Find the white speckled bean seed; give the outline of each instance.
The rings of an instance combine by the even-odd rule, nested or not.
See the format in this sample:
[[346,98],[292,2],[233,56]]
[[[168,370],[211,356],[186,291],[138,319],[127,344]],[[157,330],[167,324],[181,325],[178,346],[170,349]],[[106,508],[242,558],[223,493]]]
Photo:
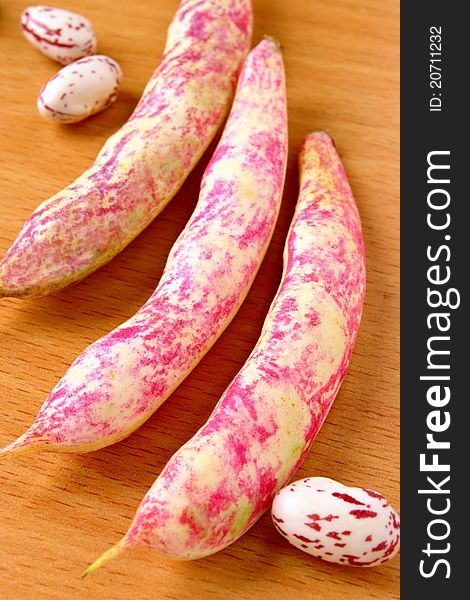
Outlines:
[[108,107],[116,100],[119,87],[123,77],[122,71],[118,63],[109,57],[102,55],[97,55],[81,59],[63,68],[43,86],[38,98],[37,106],[41,115],[49,120],[64,123],[71,123],[80,121]]
[[96,52],[96,38],[89,20],[78,14],[64,9],[40,5],[26,8],[21,15],[21,29],[26,39],[46,56],[65,65],[85,56],[91,55]]
[[309,554],[327,561],[347,566],[370,567],[379,565],[392,559],[399,551],[400,531],[400,519],[396,512],[382,495],[372,490],[345,486],[329,478],[312,477],[294,482],[281,489],[274,499],[272,507],[272,519],[276,528],[291,544]]

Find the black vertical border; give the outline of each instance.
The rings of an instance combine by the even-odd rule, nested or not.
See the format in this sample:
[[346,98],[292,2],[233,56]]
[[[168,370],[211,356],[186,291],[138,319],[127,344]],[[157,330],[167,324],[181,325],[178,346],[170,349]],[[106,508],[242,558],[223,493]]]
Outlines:
[[[470,536],[469,503],[467,499],[468,466],[470,433],[467,429],[470,386],[465,380],[466,373],[470,373],[470,354],[467,341],[470,332],[469,321],[466,313],[470,273],[470,219],[469,215],[470,195],[467,173],[470,174],[470,104],[467,62],[470,56],[470,29],[464,15],[465,3],[433,0],[425,2],[401,2],[401,322],[401,513],[402,531],[401,554],[401,595],[403,599],[449,600],[465,597],[469,594],[465,576],[470,567],[464,567],[469,552],[464,543]],[[427,402],[425,395],[430,382],[419,381],[420,375],[426,375],[428,337],[432,335],[425,320],[432,310],[427,306],[427,270],[431,264],[426,255],[428,244],[434,248],[447,243],[451,251],[450,262],[439,261],[442,266],[448,265],[451,270],[450,286],[460,290],[461,306],[455,310],[440,308],[450,313],[451,325],[449,336],[450,357],[444,357],[442,362],[450,362],[450,378],[451,400],[445,410],[450,411],[451,421],[449,429],[435,438],[450,441],[450,450],[439,451],[440,462],[450,462],[450,473],[434,473],[437,483],[450,474],[450,511],[443,516],[450,524],[450,536],[441,542],[428,539],[427,526],[435,516],[429,514],[426,503],[428,497],[436,498],[435,508],[446,496],[418,494],[418,489],[428,488],[426,477],[434,474],[419,472],[419,454],[426,452],[427,416],[432,409]],[[427,181],[427,154],[436,150],[450,150],[450,185],[446,186],[451,195],[450,213],[451,225],[445,232],[432,231],[427,225],[427,195],[431,188]],[[430,30],[431,26],[442,27],[442,90],[430,89]],[[425,560],[425,570],[429,573],[438,558],[446,559],[450,566],[450,578],[446,578],[447,566],[440,564],[432,577],[424,578],[420,573],[420,561]],[[432,94],[441,91],[442,112],[431,112],[428,107]],[[442,550],[450,544],[449,552],[427,555],[423,552],[429,541],[432,549]],[[433,533],[439,534],[445,530],[436,526]],[[451,235],[451,240],[444,240],[444,234]]]

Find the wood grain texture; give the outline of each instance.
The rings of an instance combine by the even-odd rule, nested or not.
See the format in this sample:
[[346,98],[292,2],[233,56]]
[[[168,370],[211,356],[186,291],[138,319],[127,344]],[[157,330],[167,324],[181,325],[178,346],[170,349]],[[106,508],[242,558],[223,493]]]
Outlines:
[[[170,562],[144,550],[129,552],[84,582],[78,577],[86,565],[123,535],[139,502],[170,456],[199,428],[252,349],[280,279],[282,249],[298,192],[296,152],[304,134],[324,127],[332,133],[347,170],[361,212],[366,243],[368,286],[362,325],[348,376],[310,453],[296,477],[317,475],[379,490],[399,509],[399,361],[398,60],[398,0],[254,0],[255,43],[267,32],[280,40],[284,49],[288,83],[290,138],[290,159],[282,211],[271,246],[246,302],[222,337],[185,382],[140,430],[119,444],[89,455],[41,455],[20,457],[0,464],[0,599],[93,599],[285,598],[329,600],[398,599],[399,560],[377,569],[344,569],[315,560],[289,546],[275,531],[267,514],[240,540],[223,553],[195,562]],[[58,67],[29,46],[18,31],[19,14],[27,3],[11,0],[0,5],[0,58],[3,72],[0,84],[0,162],[1,168],[0,255],[8,248],[26,217],[40,202],[74,179],[92,160],[105,139],[129,116],[158,60],[177,0],[80,0],[60,2],[61,6],[81,11],[94,23],[100,50],[121,62],[126,78],[120,98],[113,108],[74,127],[54,126],[41,120],[35,109],[36,92]],[[8,442],[27,428],[46,396],[79,352],[134,313],[154,290],[170,248],[194,208],[203,167],[210,156],[210,150],[171,204],[123,253],[85,281],[54,296],[34,301],[0,300],[0,444]]]

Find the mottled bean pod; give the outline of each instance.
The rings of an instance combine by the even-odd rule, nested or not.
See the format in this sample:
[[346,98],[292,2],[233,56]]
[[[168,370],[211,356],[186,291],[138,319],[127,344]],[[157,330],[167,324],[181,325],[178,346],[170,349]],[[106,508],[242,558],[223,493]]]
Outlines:
[[245,297],[263,258],[274,228],[281,201],[287,158],[287,119],[283,61],[277,46],[272,40],[264,40],[250,54],[242,70],[232,110],[220,142],[204,174],[198,204],[191,218],[170,252],[164,272],[157,288],[145,305],[128,321],[87,348],[75,361],[44,403],[34,423],[24,435],[1,451],[0,456],[39,450],[82,452],[104,447],[127,436],[149,418],[204,355],[233,317]]
[[283,275],[280,287],[266,318],[260,339],[244,366],[224,393],[205,425],[174,455],[144,498],[126,535],[91,566],[85,573],[90,572],[125,548],[141,546],[152,548],[165,556],[182,559],[194,559],[206,556],[225,548],[247,531],[270,505],[276,492],[289,480],[303,460],[326,417],[346,372],[359,326],[365,290],[364,249],[359,215],[342,165],[329,135],[323,132],[309,135],[304,141],[300,153],[300,196],[286,244]]
[[110,260],[137,236],[172,199],[213,138],[229,109],[241,64],[248,50],[251,38],[252,16],[250,0],[183,0],[170,27],[164,56],[148,84],[134,112],[120,130],[108,139],[92,166],[70,185],[39,206],[27,220],[0,265],[0,296],[34,297],[54,292],[82,279]]

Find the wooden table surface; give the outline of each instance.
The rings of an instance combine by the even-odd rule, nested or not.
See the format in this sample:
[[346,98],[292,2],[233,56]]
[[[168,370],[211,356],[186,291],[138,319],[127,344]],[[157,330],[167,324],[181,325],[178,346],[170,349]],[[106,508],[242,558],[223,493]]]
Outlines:
[[[287,72],[290,134],[289,168],[280,218],[268,253],[246,301],[230,326],[197,368],[145,425],[123,442],[89,455],[32,455],[4,461],[0,464],[0,599],[128,599],[283,598],[331,600],[398,599],[399,559],[377,569],[348,569],[321,562],[289,546],[275,531],[268,514],[228,550],[196,562],[171,562],[144,550],[130,551],[83,582],[78,578],[85,566],[124,534],[140,501],[171,455],[199,428],[252,349],[280,278],[282,248],[298,192],[296,153],[303,136],[313,130],[326,128],[332,133],[347,170],[361,213],[366,244],[368,286],[362,325],[349,372],[325,424],[296,477],[317,475],[379,490],[399,509],[399,435],[398,124],[398,0],[254,0],[255,43],[267,32],[282,41]],[[118,103],[113,108],[76,126],[55,126],[40,119],[34,106],[38,89],[59,68],[29,45],[20,34],[17,23],[27,1],[0,2],[0,166],[0,256],[9,247],[25,218],[39,203],[70,182],[87,167],[106,138],[128,118],[158,60],[177,0],[64,0],[60,5],[80,11],[93,22],[101,51],[120,61],[126,77]],[[193,210],[207,154],[172,203],[123,253],[83,282],[53,296],[37,300],[0,299],[0,445],[26,430],[49,391],[82,349],[132,315],[154,290],[171,246]]]

